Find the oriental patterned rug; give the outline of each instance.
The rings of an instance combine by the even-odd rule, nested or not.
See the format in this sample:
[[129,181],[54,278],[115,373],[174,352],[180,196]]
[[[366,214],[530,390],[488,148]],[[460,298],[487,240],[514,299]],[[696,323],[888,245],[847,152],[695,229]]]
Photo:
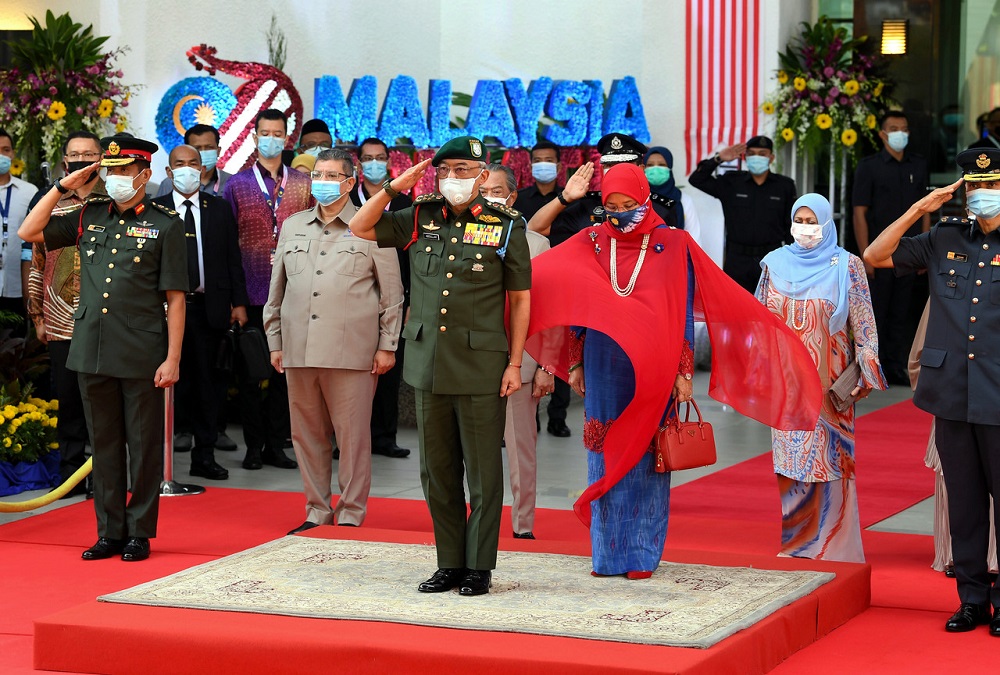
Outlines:
[[834,574],[805,571],[782,571],[687,564],[662,563],[650,580],[630,581],[622,577],[592,578],[590,557],[501,551],[490,594],[476,597],[460,597],[456,591],[439,594],[421,594],[415,588],[437,567],[433,546],[319,539],[290,536],[98,599],[110,602],[337,619],[380,621],[475,630],[530,633],[647,644],[706,648],[797,600],[832,579]]

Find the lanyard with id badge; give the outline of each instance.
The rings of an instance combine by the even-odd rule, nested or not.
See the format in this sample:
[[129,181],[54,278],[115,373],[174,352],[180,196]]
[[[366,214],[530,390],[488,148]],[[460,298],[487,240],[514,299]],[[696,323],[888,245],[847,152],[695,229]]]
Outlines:
[[283,167],[282,174],[283,174],[281,182],[277,189],[277,193],[273,199],[267,188],[259,167],[256,163],[253,167],[255,178],[267,204],[272,216],[272,232],[273,236],[272,247],[270,253],[270,263],[273,267],[279,231],[278,232],[277,212],[281,203],[287,182],[289,169]]
[[2,241],[0,241],[0,270],[4,265],[4,260],[9,237],[9,232],[8,228],[11,198],[13,190],[13,184],[8,184],[6,192],[6,196],[4,200],[0,200],[0,218],[2,218]]

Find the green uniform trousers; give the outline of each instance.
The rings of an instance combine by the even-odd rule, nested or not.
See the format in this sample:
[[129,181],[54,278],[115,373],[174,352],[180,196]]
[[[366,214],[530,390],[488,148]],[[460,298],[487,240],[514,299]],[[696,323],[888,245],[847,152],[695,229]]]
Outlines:
[[[152,378],[130,379],[83,373],[78,373],[85,415],[93,449],[93,484],[99,536],[117,539],[132,537],[155,538],[163,467],[164,391],[153,385]],[[132,494],[130,499],[127,491],[130,484]]]
[[[506,399],[496,394],[474,395],[441,395],[415,388],[420,454],[421,483],[433,522],[439,568],[495,569],[503,501],[504,477],[501,446],[505,422]],[[464,479],[466,475],[469,486],[469,510],[466,505]]]

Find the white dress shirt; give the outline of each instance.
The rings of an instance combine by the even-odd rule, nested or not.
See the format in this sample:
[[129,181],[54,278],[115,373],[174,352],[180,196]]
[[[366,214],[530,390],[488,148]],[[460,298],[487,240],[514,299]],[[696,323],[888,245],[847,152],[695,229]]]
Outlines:
[[10,205],[5,226],[0,223],[0,262],[3,266],[0,270],[0,297],[22,298],[21,267],[21,253],[22,241],[16,233],[26,215],[30,202],[37,191],[36,186],[10,175],[8,182],[0,187],[0,209],[6,205],[9,193]]
[[184,201],[191,201],[195,226],[196,239],[198,254],[198,264],[200,284],[197,289],[191,289],[192,292],[204,292],[205,275],[204,268],[203,240],[201,230],[200,207],[200,192],[196,193],[189,198],[175,190],[172,192],[175,206],[173,210],[177,211],[182,221],[186,218],[186,212],[188,207],[184,205]]

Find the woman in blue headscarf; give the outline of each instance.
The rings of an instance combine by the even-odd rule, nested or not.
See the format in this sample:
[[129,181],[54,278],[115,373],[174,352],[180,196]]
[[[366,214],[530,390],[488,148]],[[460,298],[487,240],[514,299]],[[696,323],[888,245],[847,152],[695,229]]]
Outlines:
[[651,192],[675,202],[674,210],[678,228],[686,230],[696,241],[700,243],[700,222],[692,198],[684,193],[677,187],[673,172],[673,155],[668,149],[662,146],[654,146],[644,155],[645,173],[650,185]]
[[[866,274],[862,260],[839,247],[830,204],[823,196],[814,193],[801,196],[793,205],[791,233],[795,242],[769,253],[761,262],[763,270],[756,297],[798,334],[815,362],[825,391],[852,362],[858,361],[861,373],[855,392],[864,398],[870,390],[887,388],[878,359],[878,341]],[[782,555],[850,562],[864,562],[855,485],[854,406],[838,412],[827,393],[815,430],[809,432],[772,430],[772,449],[782,506]]]

